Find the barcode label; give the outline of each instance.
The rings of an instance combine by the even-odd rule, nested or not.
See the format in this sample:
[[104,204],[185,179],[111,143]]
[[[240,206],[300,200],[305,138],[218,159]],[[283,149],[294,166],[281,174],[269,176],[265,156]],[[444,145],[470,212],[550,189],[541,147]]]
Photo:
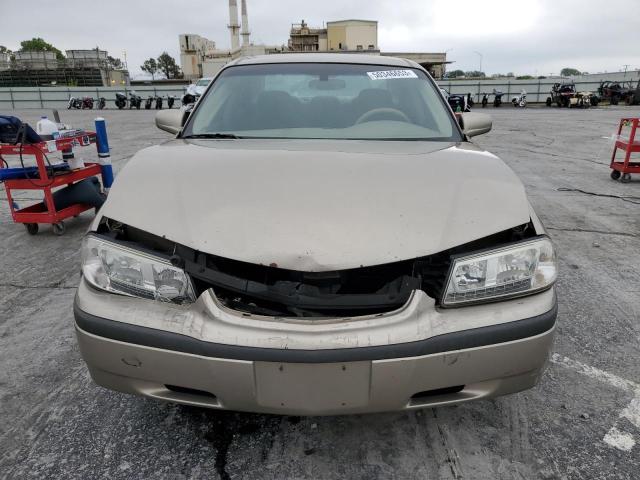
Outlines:
[[370,79],[374,80],[391,79],[414,78],[418,78],[417,74],[412,70],[405,69],[403,70],[388,70],[382,71],[366,72]]

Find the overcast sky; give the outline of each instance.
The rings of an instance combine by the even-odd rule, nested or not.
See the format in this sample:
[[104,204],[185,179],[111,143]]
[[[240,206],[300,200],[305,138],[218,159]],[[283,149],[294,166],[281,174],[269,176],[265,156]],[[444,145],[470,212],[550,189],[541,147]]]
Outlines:
[[[640,0],[610,0],[599,2],[571,0],[386,0],[324,0],[317,2],[294,0],[247,0],[252,42],[279,45],[287,42],[290,25],[304,19],[312,26],[320,26],[326,21],[352,18],[379,20],[379,45],[382,51],[433,52],[448,51],[448,59],[455,62],[449,69],[475,70],[479,68],[481,52],[483,70],[488,73],[506,73],[546,75],[559,72],[564,66],[590,72],[619,71],[628,63],[630,69],[640,69]],[[178,60],[178,34],[196,33],[216,41],[218,48],[228,48],[228,0],[112,0],[108,1],[66,0],[0,0],[0,44],[18,50],[20,41],[36,36],[42,37],[61,50],[99,48],[108,50],[110,55],[122,58],[125,50],[132,75],[138,75],[143,60],[166,50]]]

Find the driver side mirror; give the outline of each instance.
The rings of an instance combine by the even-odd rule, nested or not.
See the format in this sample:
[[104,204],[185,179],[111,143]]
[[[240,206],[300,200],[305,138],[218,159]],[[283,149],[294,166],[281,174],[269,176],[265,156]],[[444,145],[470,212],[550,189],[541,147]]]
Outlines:
[[459,120],[464,134],[469,138],[487,133],[492,129],[492,119],[490,115],[481,113],[469,112],[465,112],[460,116]]
[[181,109],[176,110],[174,109],[169,110],[161,110],[156,114],[155,121],[157,128],[173,134],[178,134],[184,125],[189,114]]

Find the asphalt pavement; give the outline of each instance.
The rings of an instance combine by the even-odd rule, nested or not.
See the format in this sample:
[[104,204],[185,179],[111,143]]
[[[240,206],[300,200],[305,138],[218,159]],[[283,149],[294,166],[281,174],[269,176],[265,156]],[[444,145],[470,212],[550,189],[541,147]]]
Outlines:
[[[67,234],[55,237],[45,225],[35,237],[11,220],[4,190],[0,185],[0,392],[0,478],[95,479],[519,479],[640,479],[640,174],[625,184],[609,179],[610,137],[622,116],[640,116],[640,108],[619,106],[577,110],[550,108],[486,108],[494,119],[494,130],[476,142],[501,157],[523,181],[533,205],[559,251],[559,318],[554,354],[538,387],[515,395],[456,406],[403,413],[334,417],[285,417],[214,411],[158,402],[108,391],[93,384],[79,355],[73,327],[72,303],[79,277],[81,239],[94,215],[90,211],[66,222]],[[155,129],[150,111],[64,111],[62,119],[76,127],[91,128],[97,115],[106,117],[116,173],[138,149],[167,140],[168,134]],[[33,124],[43,112],[38,109],[10,112]],[[33,202],[34,192],[21,193],[18,204]],[[89,159],[96,155],[91,147],[83,154]]]

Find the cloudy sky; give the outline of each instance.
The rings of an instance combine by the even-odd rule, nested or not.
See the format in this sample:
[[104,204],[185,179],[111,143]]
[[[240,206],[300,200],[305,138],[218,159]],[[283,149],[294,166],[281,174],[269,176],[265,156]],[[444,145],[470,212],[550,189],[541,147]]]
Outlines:
[[[311,3],[299,0],[248,0],[249,20],[253,42],[280,45],[287,42],[290,25],[304,19],[312,26],[331,20],[357,18],[379,20],[379,46],[384,51],[448,51],[449,60],[456,62],[450,68],[466,70],[479,69],[481,53],[484,72],[548,75],[568,66],[589,72],[618,71],[626,64],[632,69],[640,69],[640,0],[609,0],[598,3],[574,0],[325,0]],[[156,57],[164,50],[178,58],[178,34],[196,33],[214,40],[221,49],[229,46],[227,0],[146,0],[88,0],[0,0],[0,44],[18,50],[20,41],[35,36],[42,37],[61,50],[99,47],[108,50],[111,55],[122,58],[125,50],[131,73],[135,76],[145,58]]]

